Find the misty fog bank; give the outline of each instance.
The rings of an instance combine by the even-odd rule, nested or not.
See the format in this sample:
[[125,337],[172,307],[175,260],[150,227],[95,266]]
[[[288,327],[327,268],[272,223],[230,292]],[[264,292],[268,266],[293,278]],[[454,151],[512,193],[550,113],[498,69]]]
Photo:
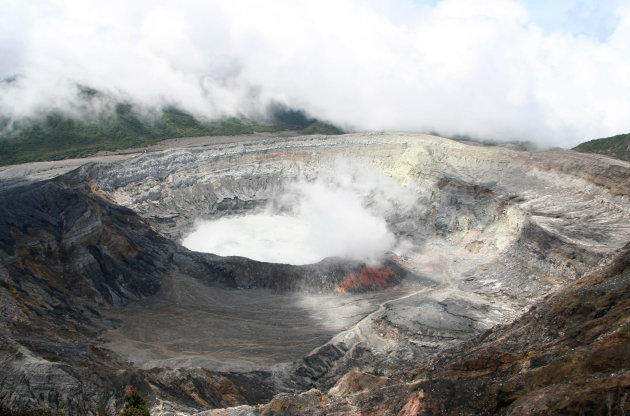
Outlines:
[[522,2],[511,0],[473,2],[466,0],[442,0],[431,6],[402,0],[384,4],[354,0],[309,2],[303,1],[185,1],[174,5],[164,1],[133,3],[117,0],[105,3],[39,0],[34,2],[6,2],[0,5],[0,50],[4,56],[0,68],[0,113],[11,118],[30,116],[54,107],[76,115],[107,110],[112,102],[94,99],[88,107],[76,104],[76,84],[96,89],[116,101],[130,102],[148,110],[174,106],[206,120],[228,117],[264,118],[271,102],[306,111],[311,116],[350,130],[376,130],[435,131],[447,136],[464,135],[486,139],[532,141],[540,145],[570,147],[582,141],[630,131],[630,120],[625,109],[630,107],[630,78],[626,75],[630,62],[630,5],[619,1],[612,12],[616,20],[607,37],[543,29]]

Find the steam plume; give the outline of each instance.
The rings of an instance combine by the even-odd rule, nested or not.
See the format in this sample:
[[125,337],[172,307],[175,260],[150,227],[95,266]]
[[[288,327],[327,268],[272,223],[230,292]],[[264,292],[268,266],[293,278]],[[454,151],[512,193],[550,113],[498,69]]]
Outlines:
[[345,163],[338,162],[338,166],[345,166],[321,175],[314,181],[301,180],[289,185],[284,193],[278,197],[266,212],[254,215],[221,218],[215,221],[199,223],[195,231],[184,239],[183,245],[193,250],[224,255],[237,255],[270,262],[297,264],[315,263],[327,257],[336,256],[372,262],[378,261],[385,253],[394,249],[397,243],[396,238],[387,227],[386,218],[404,198],[405,192],[394,181],[371,169],[358,167],[348,168]]

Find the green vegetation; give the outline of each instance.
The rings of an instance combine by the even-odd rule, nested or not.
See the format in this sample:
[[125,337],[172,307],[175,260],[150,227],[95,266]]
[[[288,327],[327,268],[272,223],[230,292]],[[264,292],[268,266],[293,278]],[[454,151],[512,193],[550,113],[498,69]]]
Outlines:
[[[125,394],[123,398],[124,404],[123,408],[119,414],[119,416],[150,416],[149,410],[147,409],[146,400],[140,395],[135,387],[131,386]],[[11,410],[7,408],[0,402],[0,416],[51,416],[51,413],[41,410]],[[59,413],[59,416],[64,416],[65,412],[65,407],[63,407]],[[104,413],[99,411],[100,416],[104,416]]]
[[[227,118],[208,122],[200,121],[192,115],[173,107],[166,108],[157,116],[152,118],[137,111],[132,104],[118,103],[113,114],[104,117],[78,120],[64,115],[58,112],[52,112],[41,118],[15,121],[12,125],[7,117],[0,117],[0,166],[5,165],[47,160],[57,160],[74,157],[82,157],[102,151],[111,151],[148,146],[167,139],[181,137],[237,135],[258,132],[275,132],[285,130],[294,130],[302,134],[339,134],[343,132],[334,126],[307,117],[302,111],[290,110],[277,105],[272,111],[271,124],[236,118]],[[79,92],[87,100],[99,93],[84,86]]]
[[304,128],[299,131],[302,134],[313,134],[334,135],[341,134],[344,132],[337,127],[330,124],[321,122],[316,120]]
[[120,416],[151,416],[146,406],[146,402],[144,398],[139,394],[136,388],[130,387],[128,392],[124,395],[124,409],[120,412]]
[[605,155],[624,160],[630,161],[630,133],[626,134],[622,134],[606,138],[591,140],[580,144],[572,149],[584,153],[593,153]]
[[274,103],[269,108],[272,122],[274,125],[281,126],[285,129],[298,131],[302,134],[340,134],[344,132],[331,124],[324,123],[314,118],[308,117],[304,111],[291,109],[282,104]]
[[[467,142],[478,143],[487,146],[493,146],[506,145],[508,144],[516,146],[522,150],[530,151],[538,149],[538,147],[535,143],[528,141],[518,140],[498,141],[490,139],[482,139],[474,138],[470,136],[466,135],[457,135],[453,136],[441,136],[454,140],[462,142]],[[431,132],[430,134],[440,136],[440,134],[435,132]]]

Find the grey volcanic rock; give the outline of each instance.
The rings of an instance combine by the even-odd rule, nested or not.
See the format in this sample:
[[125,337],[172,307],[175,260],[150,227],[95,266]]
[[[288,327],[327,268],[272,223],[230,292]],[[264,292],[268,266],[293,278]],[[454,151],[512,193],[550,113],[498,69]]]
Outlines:
[[[153,414],[193,414],[215,408],[242,406],[212,414],[249,414],[342,413],[390,407],[392,413],[420,414],[422,406],[448,413],[452,408],[474,413],[466,404],[469,391],[479,392],[495,407],[487,413],[500,413],[521,399],[516,386],[507,392],[505,406],[488,387],[517,373],[488,365],[504,351],[514,356],[531,350],[532,368],[550,366],[559,355],[544,356],[537,343],[572,345],[560,332],[575,330],[573,338],[588,356],[591,343],[579,337],[586,321],[572,321],[570,311],[554,304],[585,285],[594,287],[587,297],[599,314],[603,286],[593,276],[607,269],[621,300],[627,278],[617,278],[630,237],[630,163],[567,151],[526,152],[504,147],[472,146],[432,136],[396,133],[374,133],[330,137],[252,138],[218,144],[196,142],[180,148],[121,155],[106,163],[90,162],[70,172],[57,164],[16,167],[0,171],[0,328],[2,332],[0,398],[6,407],[58,410],[63,407],[77,414],[117,413],[126,386],[135,384],[149,400]],[[384,253],[380,264],[331,257],[313,265],[297,266],[191,252],[179,244],[199,220],[288,209],[278,202],[295,181],[334,176],[340,171],[369,188],[362,203],[380,212],[400,244],[395,253]],[[564,329],[547,336],[531,308],[540,308],[551,321],[554,309],[567,318]],[[521,326],[534,332],[508,348],[501,337],[515,337]],[[465,372],[471,383],[451,378],[449,372]],[[485,355],[483,359],[466,352],[478,344]],[[611,320],[607,327],[611,334],[622,321]],[[611,308],[623,308],[625,300],[613,301]],[[429,381],[407,376],[411,369]]]
[[630,377],[628,368],[630,335],[628,316],[630,305],[630,243],[609,265],[548,296],[511,324],[497,326],[467,342],[445,349],[425,366],[412,361],[387,377],[356,370],[348,371],[333,387],[324,392],[314,389],[298,394],[280,394],[267,404],[202,412],[196,416],[227,415],[275,415],[298,414],[320,415],[339,414],[426,415],[492,414],[507,415],[584,414],[627,414],[630,391]]

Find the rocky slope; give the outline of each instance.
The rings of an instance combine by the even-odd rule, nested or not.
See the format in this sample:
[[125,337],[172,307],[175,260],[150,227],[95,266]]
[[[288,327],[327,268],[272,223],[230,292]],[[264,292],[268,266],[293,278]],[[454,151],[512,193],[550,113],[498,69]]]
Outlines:
[[[1,214],[2,279],[3,355],[3,379],[0,385],[4,404],[13,407],[34,407],[38,405],[84,413],[95,412],[98,407],[113,409],[118,405],[117,393],[112,388],[124,388],[125,383],[146,384],[155,371],[139,375],[135,366],[103,348],[102,332],[120,325],[110,316],[103,316],[104,311],[122,311],[126,315],[133,313],[130,304],[156,303],[172,296],[170,286],[177,275],[183,275],[215,288],[265,289],[264,296],[286,291],[333,290],[336,284],[341,284],[349,273],[359,273],[365,264],[332,259],[315,265],[305,266],[276,265],[256,262],[243,258],[219,258],[213,255],[192,253],[157,234],[148,223],[127,208],[114,205],[83,181],[77,182],[73,173],[53,180],[7,189],[0,198]],[[388,283],[396,284],[408,274],[395,263],[386,264],[391,273]],[[249,401],[262,397],[271,398],[255,384],[249,393],[239,392]],[[199,402],[223,403],[211,389],[210,398]],[[150,326],[152,322],[140,322],[139,326]],[[369,284],[358,289],[372,290]],[[202,381],[211,375],[202,372]],[[166,383],[165,390],[176,389]]]
[[[567,151],[526,152],[506,147],[473,146],[432,136],[392,133],[328,137],[256,137],[217,144],[197,142],[187,147],[122,155],[107,163],[88,163],[70,172],[58,165],[13,167],[0,172],[0,312],[2,329],[0,399],[9,408],[67,409],[75,414],[115,414],[127,385],[134,384],[149,400],[153,414],[204,414],[208,409],[244,405],[210,414],[468,414],[523,414],[611,409],[612,414],[624,414],[628,388],[627,255],[630,232],[630,163]],[[284,198],[296,181],[318,179],[359,192],[365,207],[382,216],[398,244],[376,264],[338,258],[302,267],[190,252],[179,244],[199,220],[292,209]]]
[[395,375],[384,377],[356,369],[345,374],[334,387],[325,392],[313,389],[298,395],[279,395],[266,405],[202,412],[197,416],[228,415],[306,414],[313,415],[372,414],[385,415],[504,414],[514,415],[591,414],[628,415],[630,387],[630,372],[628,366],[630,359],[630,248],[629,244],[612,264],[547,297],[510,325],[498,326],[469,341],[441,353],[427,364],[421,365],[411,362],[408,368],[401,368]]

